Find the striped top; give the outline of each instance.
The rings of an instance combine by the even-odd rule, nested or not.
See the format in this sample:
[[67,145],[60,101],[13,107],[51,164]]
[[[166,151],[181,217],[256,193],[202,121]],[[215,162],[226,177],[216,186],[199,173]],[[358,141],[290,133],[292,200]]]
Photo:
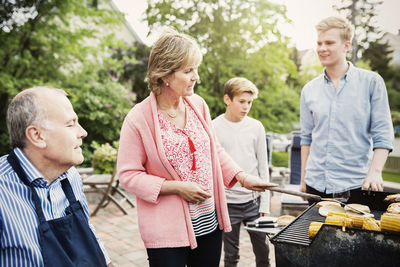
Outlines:
[[[22,182],[10,165],[7,160],[7,155],[0,157],[0,264],[1,267],[8,267],[23,266],[30,267],[43,266],[43,261],[38,237],[38,220],[33,202],[31,198],[31,189]],[[42,210],[47,221],[65,216],[65,208],[70,205],[62,189],[61,180],[68,178],[76,198],[81,204],[87,218],[89,218],[88,208],[80,176],[75,168],[73,167],[60,176],[49,185],[39,172],[28,159],[21,149],[15,147],[14,151],[23,169],[27,175],[28,180],[33,184],[41,202]],[[103,244],[98,240],[100,247],[104,254],[108,264],[110,260]],[[90,227],[95,234],[93,226],[89,224]]]
[[[186,124],[183,130],[177,127],[160,112],[158,114],[161,132],[161,136],[166,156],[169,162],[182,180],[186,181],[195,182],[207,188],[209,192],[213,192],[213,185],[211,159],[210,140],[205,130],[193,109],[185,102],[186,116]],[[196,237],[208,234],[214,231],[218,225],[215,209],[215,199],[212,197],[198,204],[193,203],[189,203],[189,210],[194,231]]]

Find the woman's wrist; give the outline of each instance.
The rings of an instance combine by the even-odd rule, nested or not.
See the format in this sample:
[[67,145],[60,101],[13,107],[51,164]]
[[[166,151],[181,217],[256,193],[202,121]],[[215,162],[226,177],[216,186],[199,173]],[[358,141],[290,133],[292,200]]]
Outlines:
[[239,182],[242,187],[244,187],[246,179],[247,179],[249,175],[244,172],[240,172],[235,176],[237,177],[235,177],[238,182]]
[[168,195],[173,194],[180,195],[182,185],[180,181],[177,181],[165,180],[162,185],[161,187],[160,194],[164,195]]

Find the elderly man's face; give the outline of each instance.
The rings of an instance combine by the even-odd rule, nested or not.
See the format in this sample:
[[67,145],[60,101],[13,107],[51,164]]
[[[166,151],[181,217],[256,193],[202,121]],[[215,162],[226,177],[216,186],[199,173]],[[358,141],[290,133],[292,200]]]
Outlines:
[[44,156],[53,166],[67,169],[75,165],[81,164],[84,160],[80,146],[82,145],[82,139],[87,136],[87,132],[82,128],[78,122],[78,118],[68,98],[62,95],[54,93],[51,93],[41,97],[42,103],[46,111],[47,117],[46,127],[42,133],[46,143],[46,147],[44,151]]

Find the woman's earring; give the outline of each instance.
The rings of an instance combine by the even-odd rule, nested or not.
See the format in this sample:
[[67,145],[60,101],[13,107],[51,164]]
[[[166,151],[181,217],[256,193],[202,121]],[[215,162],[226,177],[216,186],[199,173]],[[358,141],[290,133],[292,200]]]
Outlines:
[[166,84],[167,88],[169,85],[168,81]]

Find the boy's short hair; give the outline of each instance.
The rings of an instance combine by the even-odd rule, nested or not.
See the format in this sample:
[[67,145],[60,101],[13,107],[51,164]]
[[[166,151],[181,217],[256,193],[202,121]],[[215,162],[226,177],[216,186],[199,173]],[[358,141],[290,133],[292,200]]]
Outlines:
[[231,100],[236,96],[246,92],[246,93],[250,93],[253,97],[255,99],[257,98],[258,94],[258,90],[257,88],[252,82],[245,78],[241,77],[236,77],[229,80],[225,83],[224,90],[224,94],[228,95]]
[[348,41],[352,42],[352,41],[354,34],[354,26],[346,19],[341,17],[335,16],[331,16],[320,21],[315,27],[318,32],[324,32],[331,29],[336,28],[340,30],[341,32],[341,37],[344,41]]

